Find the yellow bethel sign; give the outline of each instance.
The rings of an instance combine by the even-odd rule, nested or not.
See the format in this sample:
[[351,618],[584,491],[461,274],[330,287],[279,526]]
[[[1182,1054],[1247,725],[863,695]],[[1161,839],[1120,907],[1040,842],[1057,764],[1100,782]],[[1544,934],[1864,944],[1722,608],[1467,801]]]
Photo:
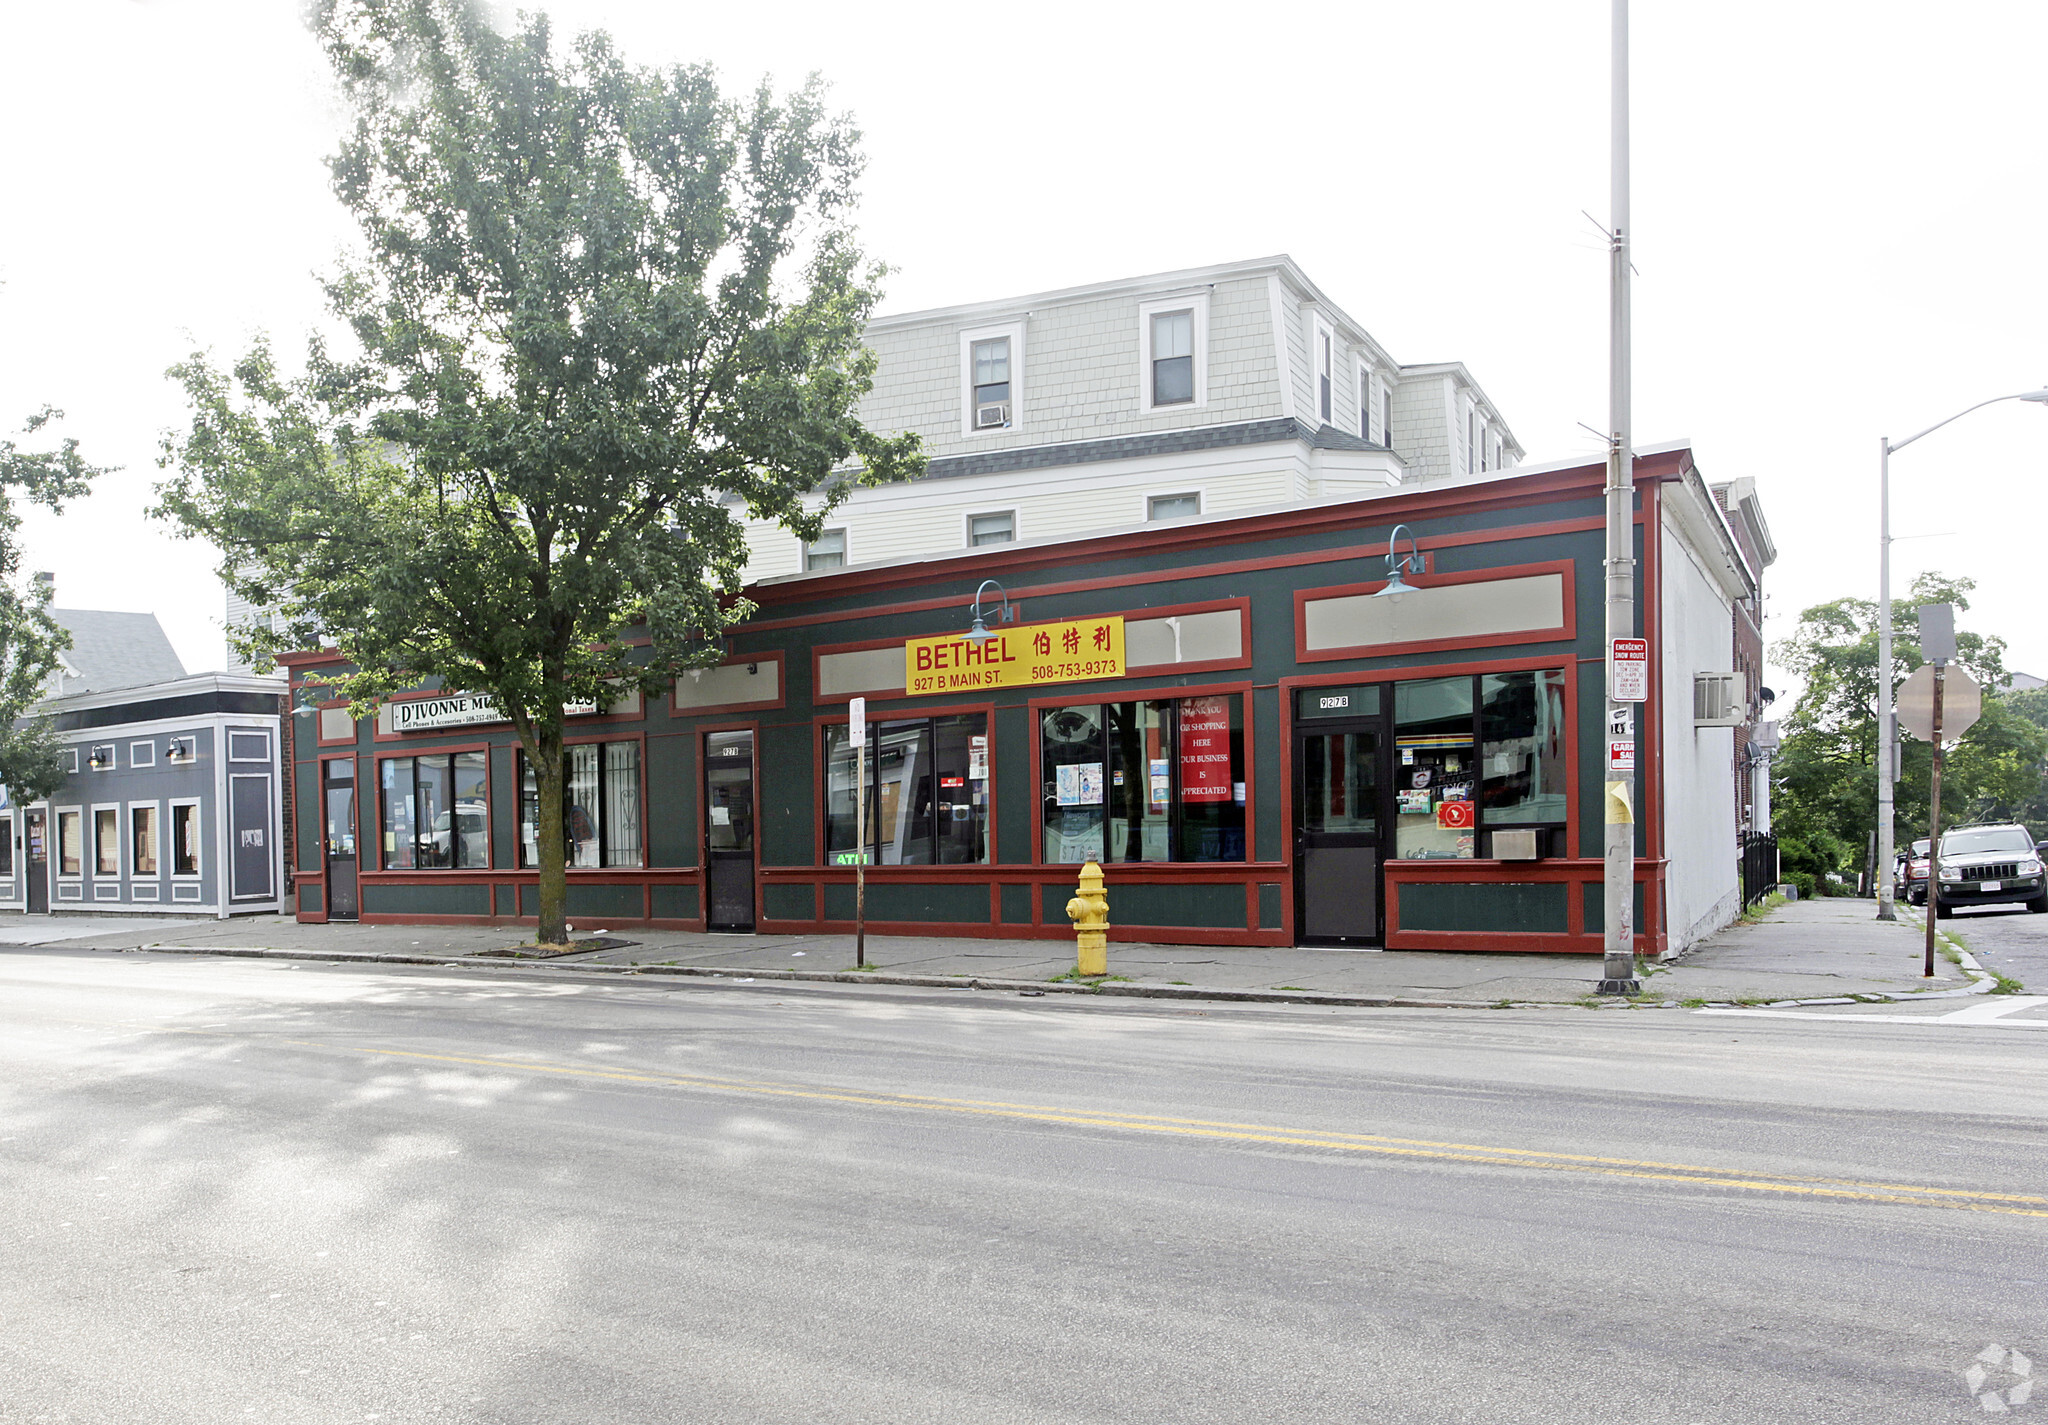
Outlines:
[[960,635],[908,640],[905,646],[905,688],[911,696],[1064,683],[1121,676],[1126,672],[1123,616],[1106,616],[997,628],[985,642],[973,642]]

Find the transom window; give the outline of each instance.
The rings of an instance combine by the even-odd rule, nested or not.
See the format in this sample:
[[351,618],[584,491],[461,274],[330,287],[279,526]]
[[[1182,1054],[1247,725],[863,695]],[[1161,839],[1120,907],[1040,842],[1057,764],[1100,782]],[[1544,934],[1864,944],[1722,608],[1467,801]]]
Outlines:
[[981,514],[971,514],[968,518],[969,544],[975,546],[1012,542],[1015,538],[1015,515],[1014,510]]
[[806,571],[842,567],[847,563],[847,532],[844,528],[823,530],[818,539],[806,545],[804,552],[805,567]]
[[1152,320],[1152,405],[1159,406],[1194,402],[1195,397],[1194,370],[1194,314],[1191,310],[1153,314]]

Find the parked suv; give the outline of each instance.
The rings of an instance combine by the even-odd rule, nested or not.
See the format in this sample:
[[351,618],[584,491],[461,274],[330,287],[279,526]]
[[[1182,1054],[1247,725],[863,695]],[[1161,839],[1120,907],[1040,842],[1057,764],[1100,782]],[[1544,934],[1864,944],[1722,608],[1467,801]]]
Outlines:
[[2015,822],[1958,827],[1942,834],[1936,859],[1937,887],[1934,898],[1936,916],[1946,917],[1957,907],[2021,902],[2033,913],[2048,913],[2048,880],[2044,880],[2044,865],[2030,831]]
[[1911,842],[1910,849],[1899,852],[1895,865],[1893,898],[1916,905],[1925,903],[1927,882],[1931,864],[1929,855],[1930,841],[1922,837]]

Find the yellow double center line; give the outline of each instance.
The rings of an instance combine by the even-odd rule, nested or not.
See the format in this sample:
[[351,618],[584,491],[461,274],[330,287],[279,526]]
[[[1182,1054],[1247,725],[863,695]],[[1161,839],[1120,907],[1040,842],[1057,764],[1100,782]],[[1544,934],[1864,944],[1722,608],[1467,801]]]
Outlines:
[[1907,1205],[2048,1218],[2048,1197],[1834,1178],[1793,1176],[1684,1164],[1199,1119],[871,1091],[837,1089],[687,1074],[647,1072],[298,1041],[277,1041],[304,1048],[492,1070],[1054,1124],[1217,1141],[1242,1142],[1403,1158],[1460,1162],[1675,1183],[1805,1197]]

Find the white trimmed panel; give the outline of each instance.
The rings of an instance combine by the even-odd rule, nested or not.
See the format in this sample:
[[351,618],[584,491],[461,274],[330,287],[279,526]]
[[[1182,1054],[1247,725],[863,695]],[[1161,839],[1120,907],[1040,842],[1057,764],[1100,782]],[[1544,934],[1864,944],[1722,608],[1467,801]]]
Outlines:
[[1393,597],[1358,595],[1308,601],[1304,605],[1304,644],[1307,651],[1410,643],[1479,636],[1500,635],[1558,628],[1564,624],[1564,582],[1561,574],[1551,573],[1524,577],[1418,588],[1414,593]]
[[877,649],[821,654],[817,660],[818,697],[848,696],[865,693],[900,692],[905,688],[905,654],[901,644]]
[[674,710],[684,713],[694,708],[772,702],[780,697],[780,664],[771,658],[756,662],[729,664],[713,668],[687,671],[678,677],[671,694]]
[[1127,620],[1125,630],[1127,663],[1135,667],[1240,659],[1243,655],[1243,620],[1238,608],[1220,610],[1158,619]]

